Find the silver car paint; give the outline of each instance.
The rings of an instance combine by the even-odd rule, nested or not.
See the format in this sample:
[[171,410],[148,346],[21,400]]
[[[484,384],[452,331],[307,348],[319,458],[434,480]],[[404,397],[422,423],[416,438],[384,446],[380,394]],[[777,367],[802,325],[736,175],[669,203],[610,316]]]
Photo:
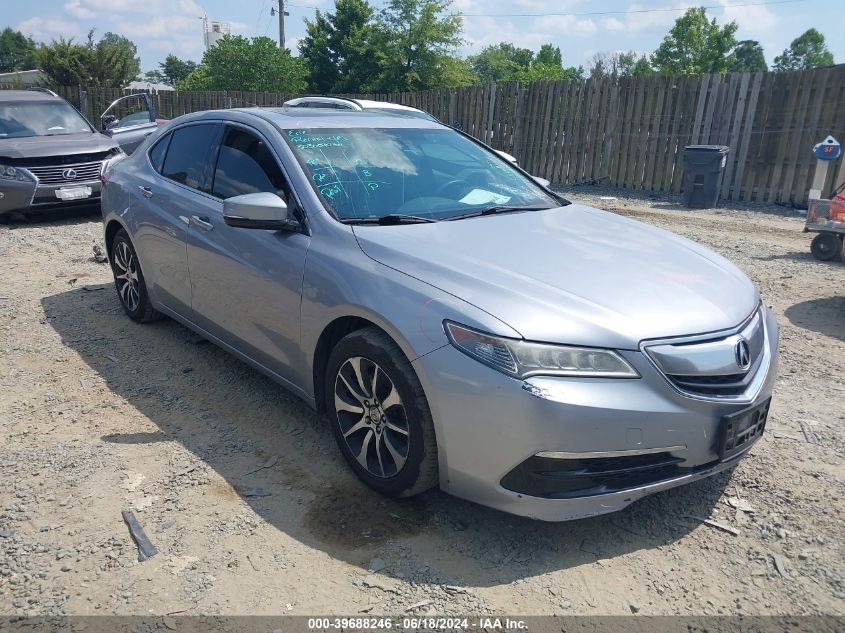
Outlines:
[[[711,462],[713,437],[719,417],[770,396],[776,370],[777,326],[770,312],[765,311],[771,361],[762,370],[757,391],[742,403],[690,398],[677,392],[638,349],[642,339],[722,331],[738,327],[760,303],[752,282],[726,260],[686,240],[647,225],[576,205],[560,209],[424,225],[355,228],[339,223],[325,210],[281,135],[290,127],[440,127],[424,121],[366,114],[322,113],[317,117],[255,109],[199,113],[174,120],[113,169],[103,199],[104,223],[120,222],[134,240],[154,305],[280,382],[315,407],[314,358],[320,336],[334,320],[351,316],[365,318],[387,331],[413,363],[428,398],[437,432],[442,488],[457,495],[512,512],[553,520],[612,511],[643,495],[728,467],[722,463],[703,474],[623,494],[565,501],[517,498],[497,483],[511,467],[540,450],[594,451],[684,445],[685,464],[696,465]],[[182,124],[226,122],[247,126],[264,139],[276,154],[306,217],[301,232],[288,234],[232,228],[222,224],[222,202],[157,175],[147,161],[147,148],[166,131]],[[498,336],[619,348],[643,378],[618,380],[533,377],[525,382],[509,378],[465,356],[449,344],[441,325],[446,318]],[[197,213],[209,216],[215,229],[204,232],[189,221]],[[154,196],[146,200],[137,187],[150,186]]]

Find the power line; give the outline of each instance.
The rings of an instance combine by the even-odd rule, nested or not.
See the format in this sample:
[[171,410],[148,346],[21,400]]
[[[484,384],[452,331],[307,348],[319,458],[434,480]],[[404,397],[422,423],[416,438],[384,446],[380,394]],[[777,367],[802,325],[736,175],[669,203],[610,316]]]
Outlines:
[[[455,15],[466,17],[580,17],[655,13],[676,12],[686,12],[688,8],[675,8],[662,8],[627,10],[615,10],[584,12],[559,12],[537,13],[472,13],[456,12]],[[705,9],[725,9],[743,7],[768,6],[804,2],[808,0],[772,0],[770,1],[745,2],[725,5],[721,4],[697,7]],[[327,10],[325,7],[287,3],[289,7]]]

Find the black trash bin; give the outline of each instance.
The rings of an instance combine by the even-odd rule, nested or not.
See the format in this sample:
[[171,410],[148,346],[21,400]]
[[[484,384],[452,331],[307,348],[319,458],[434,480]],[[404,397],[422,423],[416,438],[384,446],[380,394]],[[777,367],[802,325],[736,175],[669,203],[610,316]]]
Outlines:
[[724,169],[726,164],[726,155],[731,150],[728,146],[710,145],[691,145],[685,147],[684,155],[683,199],[685,207],[702,209],[715,207],[718,202]]

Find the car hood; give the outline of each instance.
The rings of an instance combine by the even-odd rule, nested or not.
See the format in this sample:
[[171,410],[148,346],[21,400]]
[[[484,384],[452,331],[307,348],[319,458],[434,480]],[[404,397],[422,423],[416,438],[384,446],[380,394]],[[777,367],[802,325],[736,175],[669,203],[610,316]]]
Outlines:
[[99,132],[84,133],[63,135],[0,139],[0,157],[17,159],[26,158],[35,158],[73,154],[102,152],[115,148],[119,145],[112,139]]
[[426,224],[390,226],[354,226],[354,232],[363,251],[374,260],[448,292],[495,316],[529,340],[636,350],[641,340],[711,332],[737,326],[755,309],[760,296],[749,278],[725,258],[689,240],[658,228],[606,212],[574,204],[546,211],[514,213]]

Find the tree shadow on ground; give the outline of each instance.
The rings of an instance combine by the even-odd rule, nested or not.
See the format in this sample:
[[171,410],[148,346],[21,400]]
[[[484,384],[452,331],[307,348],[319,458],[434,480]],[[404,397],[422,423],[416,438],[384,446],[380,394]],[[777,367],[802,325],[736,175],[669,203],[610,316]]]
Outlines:
[[[830,297],[813,299],[792,305],[785,311],[785,315],[794,326],[816,332],[845,341],[845,296],[832,296]],[[841,288],[841,279],[839,284]]]
[[[116,445],[175,440],[202,460],[231,486],[216,495],[231,498],[246,486],[258,486],[273,493],[261,498],[242,493],[243,499],[264,521],[308,546],[364,568],[375,555],[388,559],[397,544],[404,546],[443,584],[493,586],[676,542],[701,523],[689,517],[708,517],[730,478],[729,472],[649,497],[616,514],[563,523],[545,523],[504,514],[434,491],[413,499],[396,501],[383,498],[360,484],[342,460],[325,420],[281,387],[212,344],[201,344],[195,334],[170,319],[139,326],[124,316],[110,284],[102,284],[103,292],[67,291],[42,299],[47,322],[115,394],[128,402],[159,428],[151,433],[117,433],[106,427],[101,441]],[[380,573],[400,577],[405,573],[390,563]],[[209,503],[215,502],[216,485],[206,485]],[[279,460],[271,467],[249,474],[275,456]]]

